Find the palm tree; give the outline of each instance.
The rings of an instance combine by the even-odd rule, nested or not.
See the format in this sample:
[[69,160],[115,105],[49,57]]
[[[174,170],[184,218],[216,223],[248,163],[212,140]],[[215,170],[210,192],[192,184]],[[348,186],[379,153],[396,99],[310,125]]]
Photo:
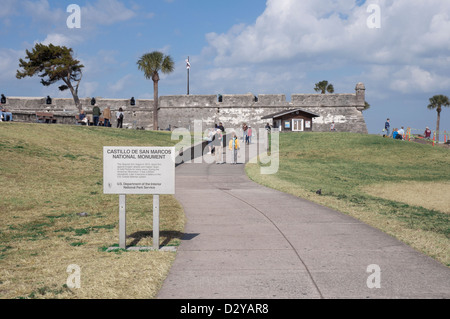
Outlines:
[[174,71],[174,63],[171,57],[167,56],[160,52],[154,50],[154,52],[145,54],[137,61],[138,69],[144,72],[146,79],[152,79],[154,84],[154,100],[153,123],[153,129],[158,131],[158,83],[160,79],[159,74],[160,71],[165,74],[168,74]]
[[328,83],[328,81],[322,81],[320,82],[315,84],[316,86],[314,90],[317,92],[321,92],[321,94],[326,94],[326,92],[330,93],[334,93],[334,89],[333,85]]
[[442,106],[446,106],[446,107],[450,106],[450,102],[448,97],[444,95],[436,95],[429,99],[430,103],[428,106],[428,109],[432,110],[436,109],[438,115],[437,115],[436,136],[436,140],[439,141],[440,120],[440,114],[442,110]]

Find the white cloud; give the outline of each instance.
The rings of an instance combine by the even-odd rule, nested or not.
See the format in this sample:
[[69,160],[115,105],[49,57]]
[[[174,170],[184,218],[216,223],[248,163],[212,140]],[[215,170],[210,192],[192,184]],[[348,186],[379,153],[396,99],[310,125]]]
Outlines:
[[27,15],[35,24],[40,29],[48,30],[53,29],[56,25],[61,25],[65,26],[66,14],[63,10],[59,9],[52,9],[48,1],[46,0],[30,1],[17,1],[16,5],[19,10]]
[[126,21],[134,17],[135,13],[133,10],[129,9],[121,2],[117,0],[99,0],[93,4],[89,4],[81,8],[82,21],[82,27],[91,28],[97,25],[111,25],[120,22]]
[[56,33],[51,33],[53,34],[48,34],[46,38],[42,43],[43,44],[47,45],[52,44],[56,46],[65,46],[69,47],[75,42],[75,38],[66,36],[67,35]]
[[79,92],[79,96],[80,98],[85,97],[91,97],[96,96],[96,91],[97,91],[99,87],[99,83],[94,81],[90,82],[82,81],[80,84]]
[[369,29],[366,22],[370,14],[366,12],[366,6],[357,7],[352,0],[339,1],[339,5],[333,0],[313,1],[279,0],[269,0],[265,11],[252,26],[237,26],[225,34],[208,34],[207,39],[211,47],[215,49],[217,55],[215,60],[217,64],[228,63],[236,64],[252,62],[261,63],[277,59],[287,59],[295,57],[310,57],[314,55],[319,57],[330,54],[346,56],[353,54],[356,60],[368,62],[389,63],[397,60],[400,53],[407,56],[411,55],[411,48],[419,48],[430,51],[429,45],[433,44],[434,48],[448,49],[450,40],[450,22],[448,18],[449,6],[445,1],[433,0],[410,1],[404,0],[391,1],[380,0],[383,24],[381,29]]
[[16,71],[19,67],[19,59],[24,57],[24,52],[10,49],[0,49],[0,69],[1,79],[8,79],[15,78]]
[[437,75],[436,73],[424,70],[417,66],[406,66],[393,74],[393,79],[390,85],[391,89],[399,91],[403,93],[426,92],[433,92],[450,88],[450,78]]
[[[251,25],[236,25],[227,32],[222,34],[210,33],[206,35],[208,45],[202,52],[203,57],[211,57],[214,66],[208,77],[208,81],[227,81],[231,86],[233,80],[252,79],[251,74],[259,74],[274,86],[285,83],[288,90],[296,87],[292,81],[299,81],[299,73],[327,72],[331,75],[339,69],[342,78],[351,72],[355,75],[370,77],[369,71],[372,67],[387,68],[391,72],[388,76],[385,70],[377,76],[382,76],[385,87],[397,88],[409,93],[411,87],[419,91],[428,92],[434,88],[444,88],[443,83],[448,83],[449,76],[450,26],[450,5],[449,1],[433,0],[379,0],[382,21],[380,29],[370,29],[367,25],[367,20],[371,14],[366,11],[369,2],[359,7],[354,0],[337,1],[333,0],[268,0],[264,13]],[[261,70],[273,77],[261,74]]]
[[46,44],[51,43],[58,45],[77,45],[84,42],[96,35],[99,26],[110,26],[114,24],[126,21],[132,18],[136,15],[135,11],[126,7],[120,0],[99,0],[90,2],[81,8],[81,28],[77,29],[70,29],[67,25],[67,19],[70,15],[65,10],[52,7],[48,0],[41,0],[33,1],[27,0],[25,1],[17,1],[8,8],[8,11],[15,12],[20,11],[25,15],[30,18],[36,28],[42,33],[47,34],[45,40],[38,40],[35,42],[41,42]]
[[116,82],[110,85],[109,84],[108,90],[112,92],[116,95],[120,95],[124,88],[130,83],[132,76],[133,75],[129,74],[123,77]]
[[16,8],[15,4],[16,0],[2,0],[1,4],[0,17],[1,19],[7,18],[16,13]]

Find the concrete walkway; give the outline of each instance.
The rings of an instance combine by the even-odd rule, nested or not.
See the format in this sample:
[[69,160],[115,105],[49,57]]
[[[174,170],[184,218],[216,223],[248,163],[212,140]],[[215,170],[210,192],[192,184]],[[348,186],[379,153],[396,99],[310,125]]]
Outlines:
[[[185,235],[170,273],[158,295],[159,299],[242,299],[363,298],[450,298],[450,269],[393,238],[348,216],[305,200],[258,185],[245,176],[244,165],[182,164],[176,171],[176,197],[183,206],[187,217]],[[368,270],[369,265],[378,265],[380,272],[379,281],[381,288],[369,288],[367,282],[377,284],[375,268]]]

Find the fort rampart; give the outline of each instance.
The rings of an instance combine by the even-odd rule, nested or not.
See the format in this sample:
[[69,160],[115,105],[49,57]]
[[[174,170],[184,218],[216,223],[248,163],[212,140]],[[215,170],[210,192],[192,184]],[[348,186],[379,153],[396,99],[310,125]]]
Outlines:
[[[297,108],[319,115],[319,117],[313,119],[313,131],[329,131],[331,122],[335,122],[337,131],[360,133],[367,133],[367,127],[362,112],[365,105],[365,88],[363,83],[357,83],[355,94],[292,94],[290,102],[286,100],[286,95],[271,95],[263,94],[256,96],[250,93],[241,95],[223,95],[219,97],[215,95],[192,95],[160,96],[159,123],[160,129],[188,128],[193,129],[195,120],[202,120],[204,129],[213,126],[221,121],[226,128],[239,128],[244,122],[256,129],[266,126],[267,120],[262,120],[262,117],[272,114]],[[21,122],[36,122],[36,112],[46,112],[53,113],[59,124],[76,124],[75,117],[78,112],[72,99],[52,99],[51,104],[47,104],[46,98],[18,97],[7,97],[7,103],[2,106],[13,112],[13,120]],[[134,105],[127,99],[108,99],[96,97],[96,101],[101,110],[108,106],[111,108],[113,118],[112,123],[114,127],[116,121],[114,117],[115,112],[122,108],[125,114],[124,127],[129,128],[136,128],[153,129],[153,100],[136,100]],[[80,99],[86,114],[92,113],[91,98]]]

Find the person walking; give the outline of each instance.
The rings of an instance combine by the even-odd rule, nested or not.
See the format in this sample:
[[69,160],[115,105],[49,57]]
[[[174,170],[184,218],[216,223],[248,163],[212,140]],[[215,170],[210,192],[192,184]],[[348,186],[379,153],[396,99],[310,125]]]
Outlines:
[[223,135],[221,130],[219,129],[217,129],[214,136],[212,145],[213,143],[214,148],[216,164],[223,164]]
[[99,121],[101,113],[100,109],[96,103],[93,108],[93,118],[94,126],[98,126]]
[[238,152],[240,148],[239,141],[235,133],[233,133],[233,136],[229,143],[229,148],[232,152],[233,150],[233,161],[232,165],[236,165],[237,164]]
[[212,154],[212,150],[213,144],[212,146],[214,135],[214,131],[211,127],[209,130],[208,128],[208,134],[206,138],[208,149],[209,147],[209,152],[206,154],[210,155]]
[[104,125],[105,127],[109,127],[111,126],[110,122],[111,118],[111,111],[109,106],[105,108],[103,112],[104,121]]
[[248,129],[248,143],[246,144],[250,144],[253,142],[251,142],[253,133],[251,125]]
[[244,144],[247,142],[248,127],[246,123],[244,123],[242,127],[243,132],[243,136],[242,140]]
[[118,112],[116,112],[117,124],[117,128],[123,128],[123,123],[124,115],[122,107],[121,109],[120,107]]

